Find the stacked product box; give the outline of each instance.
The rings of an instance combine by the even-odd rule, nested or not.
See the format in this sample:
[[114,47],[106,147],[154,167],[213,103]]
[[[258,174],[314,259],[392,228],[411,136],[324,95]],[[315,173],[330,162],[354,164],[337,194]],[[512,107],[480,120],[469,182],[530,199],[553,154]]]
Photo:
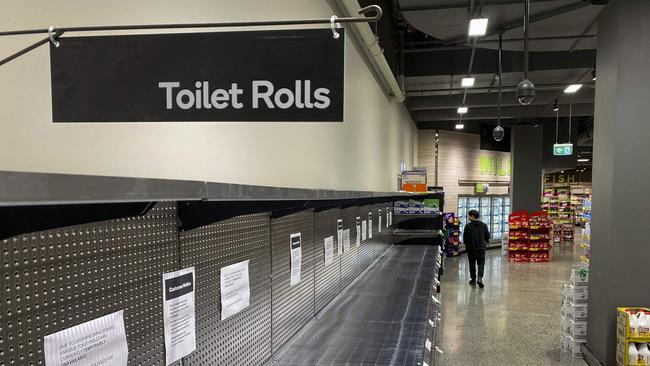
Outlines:
[[640,365],[648,365],[650,362],[650,352],[647,347],[650,346],[650,309],[643,307],[619,307],[617,310],[617,347],[616,358],[617,366]]
[[562,347],[563,351],[568,352],[575,358],[582,358],[581,344],[586,343],[587,332],[588,296],[588,271],[583,268],[576,268],[571,271],[570,280],[568,284],[564,284],[563,291],[563,298],[561,315],[562,343]]
[[530,234],[529,227],[529,218],[528,213],[524,211],[516,212],[509,215],[509,227],[508,260],[511,262],[529,262],[529,238]]
[[462,251],[460,247],[460,237],[459,220],[454,213],[443,213],[444,221],[444,226],[446,233],[445,248],[445,252],[447,257],[458,256],[462,254]]

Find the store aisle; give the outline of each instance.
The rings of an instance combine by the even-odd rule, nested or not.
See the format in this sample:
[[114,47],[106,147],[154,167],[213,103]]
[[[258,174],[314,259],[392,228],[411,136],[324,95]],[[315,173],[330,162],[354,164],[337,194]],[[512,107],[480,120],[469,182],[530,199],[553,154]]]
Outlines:
[[444,352],[440,366],[459,366],[474,365],[491,366],[514,365],[587,365],[583,360],[575,360],[560,352],[560,317],[562,284],[568,280],[570,268],[579,261],[579,248],[563,247],[555,248],[552,263],[509,263],[499,250],[487,251],[485,281],[486,287],[482,289],[469,287],[467,256],[447,258],[442,290],[443,300],[442,313],[441,348]]

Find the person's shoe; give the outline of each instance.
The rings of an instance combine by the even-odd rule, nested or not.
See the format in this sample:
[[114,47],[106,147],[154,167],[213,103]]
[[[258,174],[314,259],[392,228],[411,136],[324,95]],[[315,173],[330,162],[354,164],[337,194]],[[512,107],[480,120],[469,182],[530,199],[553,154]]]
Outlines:
[[484,283],[482,282],[482,278],[479,278],[477,281],[477,283],[480,288],[484,288]]
[[469,282],[470,286],[476,286],[476,281],[474,280],[470,280]]

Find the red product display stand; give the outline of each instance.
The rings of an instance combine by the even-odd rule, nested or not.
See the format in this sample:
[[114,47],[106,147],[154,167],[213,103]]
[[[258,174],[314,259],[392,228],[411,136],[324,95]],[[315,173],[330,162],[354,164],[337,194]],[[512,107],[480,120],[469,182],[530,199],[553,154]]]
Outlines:
[[509,215],[509,233],[508,256],[508,260],[511,262],[529,262],[529,239],[530,235],[529,224],[529,217],[528,213],[524,211],[516,212]]
[[551,243],[552,239],[551,230],[552,225],[546,212],[537,212],[531,215],[524,211],[509,214],[509,231],[508,260],[511,262],[549,262],[551,258],[550,254],[552,247]]

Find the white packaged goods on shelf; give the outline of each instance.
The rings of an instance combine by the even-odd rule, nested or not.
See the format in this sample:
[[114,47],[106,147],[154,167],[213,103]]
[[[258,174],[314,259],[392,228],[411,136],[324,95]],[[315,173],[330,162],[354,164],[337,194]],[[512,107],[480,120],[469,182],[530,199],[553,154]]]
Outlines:
[[568,302],[569,301],[570,287],[572,285],[568,284],[563,284],[563,293],[562,291],[563,296],[563,300],[566,302]]
[[576,268],[573,268],[571,272],[570,280],[570,284],[574,286],[588,286],[588,280],[589,278],[588,273],[584,276],[580,275],[580,270]]
[[570,318],[570,333],[575,342],[582,342],[582,343],[586,342],[587,332],[587,322],[575,321]]
[[575,303],[586,303],[588,299],[588,287],[586,286],[577,286],[571,285],[569,289],[569,301]]
[[580,342],[571,337],[569,337],[569,346],[570,352],[573,358],[581,358],[583,357],[582,353],[581,344],[585,342]]
[[570,319],[577,321],[587,321],[587,316],[588,310],[587,304],[577,304],[569,302],[566,302],[565,305],[566,306],[563,310],[563,315]]
[[561,337],[561,348],[562,352],[571,352],[571,345],[572,341],[570,335],[564,335],[564,333]]
[[564,336],[570,336],[571,334],[571,326],[570,319],[569,319],[564,316],[562,316],[561,319],[561,334]]

